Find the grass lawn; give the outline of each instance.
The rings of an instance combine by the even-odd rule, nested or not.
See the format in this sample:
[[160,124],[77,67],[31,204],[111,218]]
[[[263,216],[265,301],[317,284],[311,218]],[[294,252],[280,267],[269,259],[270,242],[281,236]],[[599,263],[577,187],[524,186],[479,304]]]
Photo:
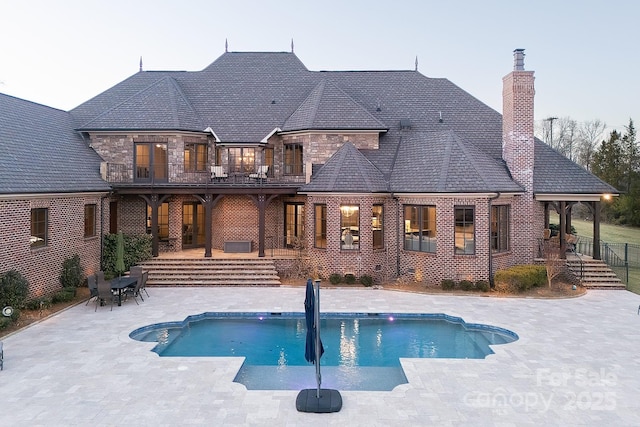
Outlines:
[[[600,225],[600,237],[601,241],[609,243],[627,243],[636,245],[640,245],[640,228],[614,225],[602,223]],[[577,235],[593,238],[593,223],[589,221],[585,221],[572,218],[571,223],[575,228]],[[636,267],[629,267],[629,280],[628,289],[635,293],[640,294],[640,268]],[[557,215],[550,216],[550,222],[558,224],[559,222]]]

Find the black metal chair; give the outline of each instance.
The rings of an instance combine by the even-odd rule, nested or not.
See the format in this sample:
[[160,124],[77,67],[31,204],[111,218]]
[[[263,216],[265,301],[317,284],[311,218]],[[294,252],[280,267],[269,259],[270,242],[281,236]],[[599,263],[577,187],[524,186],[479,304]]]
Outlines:
[[102,274],[102,279],[98,278],[97,285],[97,292],[95,312],[97,308],[101,303],[105,304],[110,301],[112,311],[114,299],[118,297],[112,293],[110,282],[104,279],[104,277]]
[[91,275],[87,278],[89,291],[90,291],[90,296],[86,304],[87,305],[93,298],[97,298],[98,294],[98,289],[97,285],[98,281],[97,274],[92,274],[94,275]]

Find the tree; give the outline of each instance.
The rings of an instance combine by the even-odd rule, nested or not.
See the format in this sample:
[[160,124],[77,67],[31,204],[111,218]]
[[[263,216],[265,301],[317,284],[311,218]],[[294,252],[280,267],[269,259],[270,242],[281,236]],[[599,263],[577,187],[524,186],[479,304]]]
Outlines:
[[551,240],[546,240],[544,245],[545,265],[547,276],[548,287],[551,288],[553,279],[554,279],[560,275],[565,271],[566,260],[562,259],[559,245],[551,242]]
[[575,161],[588,170],[592,170],[592,162],[593,156],[602,138],[603,133],[606,128],[606,124],[598,119],[585,122],[580,125],[578,129],[578,148],[576,154]]
[[620,134],[615,130],[611,132],[608,140],[603,140],[599,148],[593,155],[592,172],[602,180],[619,189],[623,181],[623,148]]
[[626,132],[622,138],[622,143],[625,160],[625,182],[623,187],[627,194],[631,194],[631,188],[634,181],[638,179],[638,174],[640,171],[640,158],[639,151],[636,139],[636,132],[633,124],[633,120],[629,119],[629,125],[625,127]]

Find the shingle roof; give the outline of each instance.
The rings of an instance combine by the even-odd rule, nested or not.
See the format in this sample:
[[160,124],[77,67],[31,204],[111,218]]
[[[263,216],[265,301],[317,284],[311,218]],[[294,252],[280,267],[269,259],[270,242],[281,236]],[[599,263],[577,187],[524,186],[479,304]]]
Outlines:
[[[226,52],[200,72],[139,72],[71,111],[78,128],[87,130],[92,126],[138,129],[180,129],[203,130],[210,127],[222,142],[257,143],[277,128],[285,130],[326,129],[388,129],[380,135],[380,149],[362,151],[395,191],[516,191],[517,184],[507,179],[508,173],[502,161],[502,118],[500,114],[446,79],[426,77],[415,71],[309,71],[293,53]],[[536,143],[535,192],[585,193],[600,188],[612,189],[589,173],[546,146]],[[410,131],[402,131],[400,121],[410,123]],[[437,153],[433,147],[450,150]],[[449,129],[453,134],[440,133]]]
[[198,114],[183,93],[176,80],[170,76],[164,76],[144,89],[104,112],[95,118],[84,124],[83,129],[143,129],[204,131],[205,127]]
[[390,189],[395,193],[444,193],[503,192],[524,192],[523,188],[512,180],[505,164],[488,156],[472,144],[461,140],[456,134],[449,130],[436,132],[407,132],[401,139],[390,180]]
[[359,130],[370,129],[385,131],[387,127],[369,113],[369,112],[350,97],[343,91],[330,82],[323,80],[313,89],[307,98],[285,122],[281,131],[315,129],[332,130],[336,129],[345,130]]
[[301,188],[300,192],[334,192],[367,193],[388,192],[388,187],[383,175],[352,143],[346,143],[317,171],[310,183],[307,184]]
[[617,194],[618,190],[587,171],[579,165],[565,157],[549,146],[540,140],[536,140],[535,149],[535,161],[533,183],[534,193],[539,194],[599,194],[606,193]]
[[69,113],[6,95],[0,93],[0,194],[102,191],[108,191],[111,187],[100,178],[100,157],[86,144],[78,133],[73,130],[73,124]]

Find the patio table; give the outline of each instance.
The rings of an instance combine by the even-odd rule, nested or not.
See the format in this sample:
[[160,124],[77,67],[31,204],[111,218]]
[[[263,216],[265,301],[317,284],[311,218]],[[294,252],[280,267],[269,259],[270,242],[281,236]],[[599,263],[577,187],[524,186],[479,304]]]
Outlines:
[[118,290],[118,306],[121,306],[121,302],[122,290],[128,287],[133,286],[137,283],[137,277],[133,276],[122,276],[112,279],[110,283],[112,290]]

